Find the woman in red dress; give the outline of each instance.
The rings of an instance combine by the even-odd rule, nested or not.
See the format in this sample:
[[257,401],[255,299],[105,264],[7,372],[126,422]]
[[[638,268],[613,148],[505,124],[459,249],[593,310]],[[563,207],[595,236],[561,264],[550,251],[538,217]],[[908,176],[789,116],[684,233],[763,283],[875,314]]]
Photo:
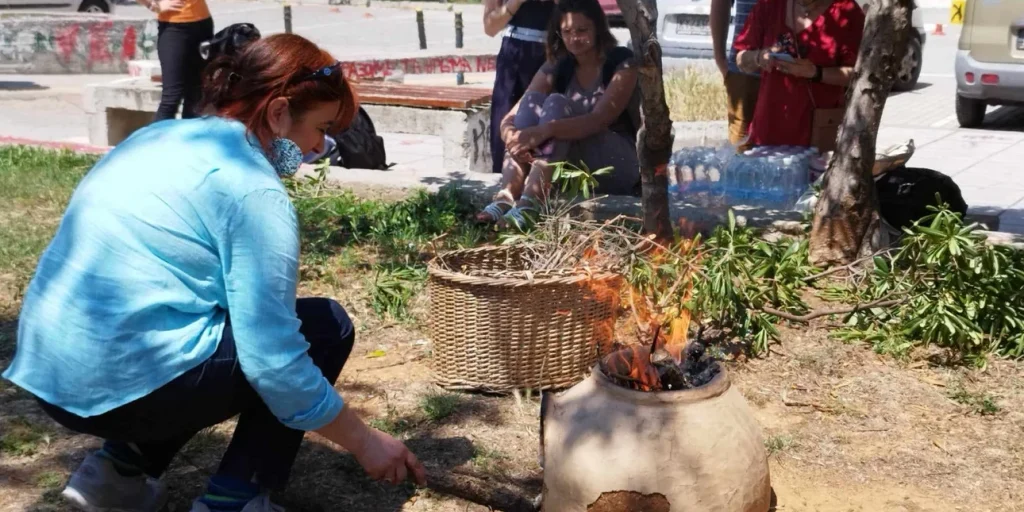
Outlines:
[[[749,15],[743,30],[734,40],[739,68],[749,72],[761,71],[761,82],[749,142],[753,145],[810,145],[814,109],[845,107],[847,89],[859,51],[864,25],[864,14],[855,0],[760,0]],[[773,53],[787,53],[793,60],[774,57]]]

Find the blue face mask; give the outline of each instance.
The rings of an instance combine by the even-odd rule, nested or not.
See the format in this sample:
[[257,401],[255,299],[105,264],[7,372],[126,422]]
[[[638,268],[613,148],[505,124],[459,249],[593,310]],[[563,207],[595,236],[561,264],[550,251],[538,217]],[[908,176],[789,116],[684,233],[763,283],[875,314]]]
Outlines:
[[284,178],[293,176],[299,168],[303,160],[303,156],[301,150],[297,144],[291,140],[286,138],[278,137],[272,141],[271,148],[270,162],[279,176]]

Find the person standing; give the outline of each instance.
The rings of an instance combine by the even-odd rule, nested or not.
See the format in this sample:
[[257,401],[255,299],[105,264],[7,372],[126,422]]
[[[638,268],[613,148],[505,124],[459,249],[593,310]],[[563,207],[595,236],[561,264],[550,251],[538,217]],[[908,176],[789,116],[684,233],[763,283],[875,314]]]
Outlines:
[[140,4],[156,13],[158,18],[158,35],[157,46],[162,78],[162,96],[154,121],[176,118],[180,106],[182,119],[198,117],[197,106],[200,100],[202,87],[202,74],[205,62],[201,57],[199,49],[201,43],[212,38],[214,34],[214,25],[206,0],[135,0]]
[[712,0],[711,6],[710,25],[715,63],[723,78],[727,93],[727,111],[730,143],[734,145],[744,145],[749,134],[749,127],[753,117],[760,84],[760,75],[756,73],[748,73],[739,69],[736,62],[736,50],[732,47],[731,40],[726,47],[728,33],[731,7],[735,4],[735,14],[732,25],[734,37],[742,32],[748,15],[756,3],[756,0]]
[[502,120],[525,93],[533,78],[546,60],[545,47],[546,29],[555,7],[554,0],[485,0],[484,23],[485,33],[491,37],[501,33],[503,37],[501,47],[496,59],[496,76],[492,93],[490,138],[493,172],[501,174],[506,148],[499,131]]

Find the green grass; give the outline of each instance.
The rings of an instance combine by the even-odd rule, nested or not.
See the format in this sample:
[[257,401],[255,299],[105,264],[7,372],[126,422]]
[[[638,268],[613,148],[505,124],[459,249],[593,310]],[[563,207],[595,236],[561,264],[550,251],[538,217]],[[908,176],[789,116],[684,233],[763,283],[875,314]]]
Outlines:
[[24,418],[18,417],[6,422],[0,435],[0,453],[5,455],[18,457],[35,455],[51,440],[49,430],[44,426],[36,425]]
[[52,237],[60,220],[63,211],[77,183],[85,173],[97,160],[98,156],[17,146],[0,146],[0,202],[4,207],[0,212],[0,276],[7,274],[13,276],[16,286],[20,288],[34,269],[36,261]]
[[778,435],[773,435],[766,438],[764,444],[766,450],[769,457],[776,454],[781,453],[786,451],[794,445],[794,440],[791,436],[783,434]]
[[459,394],[448,392],[441,392],[433,391],[422,398],[420,405],[421,409],[427,418],[432,421],[440,421],[456,413],[463,403],[463,397]]
[[948,397],[955,402],[968,407],[974,413],[983,416],[988,416],[997,414],[1001,412],[1001,408],[996,402],[994,397],[984,393],[973,393],[960,386],[955,386],[949,392]]

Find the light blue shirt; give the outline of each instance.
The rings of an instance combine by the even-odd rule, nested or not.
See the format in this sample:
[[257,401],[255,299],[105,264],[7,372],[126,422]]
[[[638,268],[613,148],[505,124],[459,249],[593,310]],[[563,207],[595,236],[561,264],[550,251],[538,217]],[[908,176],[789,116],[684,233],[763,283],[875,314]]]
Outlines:
[[[734,0],[733,31],[732,40],[742,32],[749,14],[758,0]],[[736,62],[737,51],[732,46],[732,42],[730,41],[730,47],[727,58],[729,71],[737,73],[742,73]],[[757,72],[752,75],[759,75]]]
[[36,272],[24,296],[15,358],[3,376],[45,401],[82,417],[96,416],[143,397],[208,359],[218,346],[229,310],[239,364],[249,383],[283,424],[302,431],[322,428],[340,412],[344,402],[309,357],[295,309],[299,248],[297,216],[281,180],[242,124],[214,117],[197,119],[160,122],[140,130],[110,152],[80,181],[54,238],[41,257]]

